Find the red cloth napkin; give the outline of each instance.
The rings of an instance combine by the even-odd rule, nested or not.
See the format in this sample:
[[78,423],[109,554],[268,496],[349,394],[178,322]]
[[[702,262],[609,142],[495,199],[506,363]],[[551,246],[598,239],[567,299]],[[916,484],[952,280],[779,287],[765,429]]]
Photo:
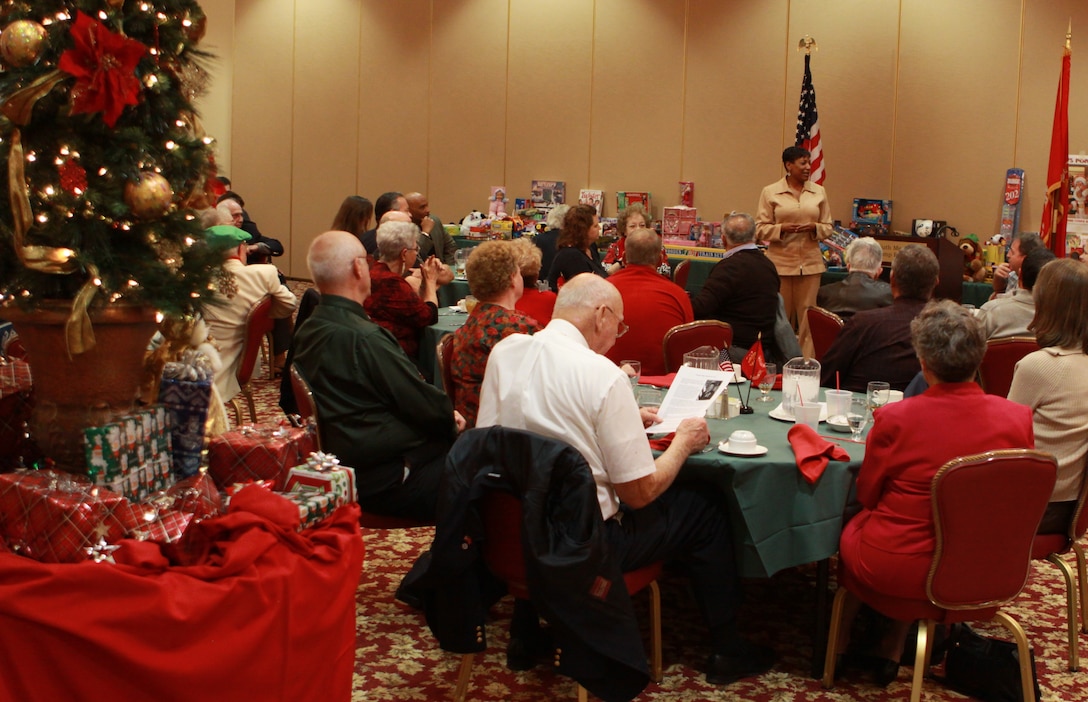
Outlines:
[[849,461],[849,455],[844,449],[822,438],[809,426],[802,424],[795,424],[788,432],[788,439],[795,454],[797,465],[804,478],[811,484],[815,484],[826,468],[830,459],[841,461]]
[[670,445],[675,436],[675,432],[670,432],[669,434],[657,439],[650,439],[649,442],[651,449],[663,451],[667,449]]
[[657,376],[644,375],[640,376],[640,383],[654,386],[669,388],[676,377],[676,373],[669,373],[669,374]]

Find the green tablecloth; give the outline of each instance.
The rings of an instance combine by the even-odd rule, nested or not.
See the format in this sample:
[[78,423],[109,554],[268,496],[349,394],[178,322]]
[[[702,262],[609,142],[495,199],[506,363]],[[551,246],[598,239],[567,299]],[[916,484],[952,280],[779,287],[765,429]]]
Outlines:
[[458,301],[465,298],[469,293],[469,288],[467,280],[462,278],[456,278],[449,283],[439,287],[438,292],[439,307],[447,307],[456,305]]
[[438,323],[424,329],[421,340],[418,365],[421,371],[433,378],[433,385],[444,390],[437,354],[437,344],[445,334],[454,332],[464,324],[467,318],[467,313],[453,312],[446,307],[440,307]]
[[[821,423],[819,433],[842,439],[841,445],[850,455],[850,462],[831,461],[815,485],[810,485],[799,472],[786,434],[793,424],[769,418],[768,412],[779,405],[780,392],[773,392],[774,402],[756,402],[759,391],[753,390],[751,403],[756,413],[723,420],[708,420],[713,446],[726,439],[733,430],[746,429],[755,433],[759,444],[768,448],[767,455],[749,458],[727,455],[716,450],[691,456],[680,471],[678,481],[710,482],[720,488],[729,512],[737,559],[742,577],[768,577],[783,569],[828,558],[837,552],[844,510],[851,500],[855,476],[864,456],[864,445],[847,442],[850,434],[837,434]],[[740,385],[741,393],[746,393],[748,385]],[[731,395],[736,397],[736,386],[732,386]]]

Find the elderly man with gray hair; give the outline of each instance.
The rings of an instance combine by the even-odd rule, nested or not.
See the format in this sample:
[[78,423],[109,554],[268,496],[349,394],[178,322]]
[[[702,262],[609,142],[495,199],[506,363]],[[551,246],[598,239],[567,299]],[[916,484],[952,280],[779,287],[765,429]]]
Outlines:
[[775,266],[754,243],[756,226],[751,215],[744,213],[732,213],[723,217],[723,241],[727,249],[721,261],[714,266],[702,288],[692,301],[695,319],[716,319],[729,323],[733,329],[733,342],[729,352],[734,361],[740,361],[761,333],[765,357],[778,358],[777,345],[775,341],[775,324],[779,298],[780,280]]
[[686,563],[697,602],[711,633],[712,651],[707,664],[707,681],[722,685],[769,670],[774,658],[772,649],[750,643],[739,635],[736,618],[740,590],[728,520],[719,500],[694,487],[673,484],[688,455],[705,447],[710,438],[704,418],[682,420],[669,447],[655,459],[643,429],[657,419],[653,411],[638,408],[625,373],[603,356],[626,331],[623,299],[611,283],[593,274],[579,274],[567,282],[558,295],[551,323],[536,335],[513,334],[497,344],[491,352],[484,377],[477,427],[497,425],[525,430],[570,443],[587,460],[594,480],[610,556],[627,572],[656,561],[678,559]]
[[321,421],[322,446],[355,470],[358,500],[363,509],[379,514],[423,520],[434,519],[439,484],[446,453],[465,423],[444,393],[421,378],[392,335],[372,322],[363,308],[373,289],[364,246],[354,234],[333,230],[313,239],[306,262],[322,297],[310,317],[299,327],[292,345],[292,360],[311,387]]
[[371,292],[365,303],[366,311],[372,320],[392,333],[407,355],[414,360],[418,357],[421,330],[435,323],[438,317],[437,282],[442,263],[431,256],[420,269],[422,281],[417,293],[405,279],[410,274],[418,252],[418,228],[410,222],[388,221],[378,227],[377,240],[379,259],[370,270]]
[[871,237],[860,237],[850,243],[845,252],[845,262],[849,273],[843,280],[820,287],[817,296],[817,305],[837,314],[845,319],[859,311],[886,307],[892,304],[893,298],[890,284],[879,280],[882,269],[883,252],[880,243]]

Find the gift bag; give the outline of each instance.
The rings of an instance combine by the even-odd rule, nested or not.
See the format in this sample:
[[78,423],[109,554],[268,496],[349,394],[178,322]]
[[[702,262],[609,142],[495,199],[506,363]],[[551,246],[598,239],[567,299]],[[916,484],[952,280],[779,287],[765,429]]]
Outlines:
[[172,462],[174,474],[181,479],[196,474],[200,466],[205,437],[205,426],[212,397],[212,379],[190,380],[167,378],[164,374],[159,393],[159,403],[165,407],[171,436]]

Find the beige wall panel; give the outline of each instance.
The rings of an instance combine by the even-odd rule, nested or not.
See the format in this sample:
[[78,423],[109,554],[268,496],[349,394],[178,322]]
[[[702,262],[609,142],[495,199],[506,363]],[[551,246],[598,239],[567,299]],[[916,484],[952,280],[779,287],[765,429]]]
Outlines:
[[[591,187],[607,190],[605,215],[615,216],[615,190],[652,191],[655,216],[660,216],[661,206],[678,204],[678,182],[681,178],[681,150],[684,84],[684,46],[685,0],[596,0],[590,170]],[[568,182],[568,193],[589,185],[579,178]]]
[[373,201],[384,191],[426,190],[428,151],[428,133],[431,0],[364,0],[358,3],[361,13],[360,39],[359,110],[357,121],[359,136],[356,191],[340,193],[341,200],[349,194],[359,194]]
[[945,219],[963,234],[974,232],[984,239],[997,232],[1005,170],[1013,165],[1016,109],[1016,88],[1021,4],[1019,0],[961,0],[952,4],[943,0],[917,0],[903,4],[898,97],[893,170],[894,228],[907,231],[913,217]]
[[1024,25],[1023,78],[1020,88],[1019,119],[1017,133],[1016,166],[1024,169],[1026,185],[1019,231],[1038,231],[1041,221],[1054,113],[1065,35],[1070,19],[1073,26],[1069,134],[1069,145],[1071,153],[1088,153],[1088,67],[1084,59],[1088,53],[1088,4],[1081,0],[1056,0],[1047,3],[1027,2]]
[[457,219],[472,209],[486,207],[489,185],[503,183],[505,161],[507,46],[508,0],[445,0],[434,4],[434,28],[432,39],[430,154],[427,184],[418,184],[418,189],[426,190],[432,211],[444,221]]
[[359,112],[359,9],[355,0],[327,0],[318,4],[297,0],[295,26],[295,50],[294,113],[292,141],[292,237],[284,258],[289,257],[291,274],[302,277],[308,274],[305,260],[310,241],[328,228],[344,196],[354,193],[358,147],[357,116]]
[[[684,117],[683,179],[695,181],[695,203],[703,220],[716,221],[726,212],[734,210],[754,213],[760,189],[777,177],[783,116],[784,43],[788,3],[784,0],[754,3],[743,0],[692,0],[688,24],[686,102]],[[663,204],[673,204],[675,196],[669,191],[670,201]],[[760,41],[749,41],[749,37],[761,37]]]
[[[281,240],[287,248],[291,237],[291,187],[294,33],[294,0],[236,0],[232,118],[232,168],[227,173],[237,191],[245,198],[247,211],[265,234]],[[291,274],[290,257],[286,254],[278,262],[285,273]]]
[[[568,182],[568,200],[575,203],[579,188],[596,186],[587,182],[589,172],[593,29],[593,3],[582,0],[557,0],[550,2],[512,2],[510,15],[509,77],[506,107],[507,124],[505,177],[512,208],[514,197],[528,197],[532,179],[559,180]],[[477,198],[472,206],[482,210],[487,202]],[[499,185],[498,181],[484,185]]]
[[207,93],[196,100],[196,106],[207,134],[215,139],[216,163],[221,173],[230,173],[231,163],[231,115],[233,88],[234,62],[233,52],[235,21],[235,0],[206,0],[200,4],[207,18],[206,34],[200,44],[201,49],[214,55],[207,65],[212,77]]
[[[896,48],[898,29],[899,3],[864,0],[792,0],[790,15],[790,31],[787,41],[786,114],[782,148],[795,142],[797,112],[804,69],[804,53],[797,51],[798,42],[807,34],[816,39],[818,50],[812,53],[811,68],[816,95],[827,176],[824,185],[828,192],[833,217],[849,224],[853,199],[859,197],[887,199],[891,196],[892,137],[895,111]],[[781,161],[768,153],[766,160],[773,163],[775,177],[782,177]]]

